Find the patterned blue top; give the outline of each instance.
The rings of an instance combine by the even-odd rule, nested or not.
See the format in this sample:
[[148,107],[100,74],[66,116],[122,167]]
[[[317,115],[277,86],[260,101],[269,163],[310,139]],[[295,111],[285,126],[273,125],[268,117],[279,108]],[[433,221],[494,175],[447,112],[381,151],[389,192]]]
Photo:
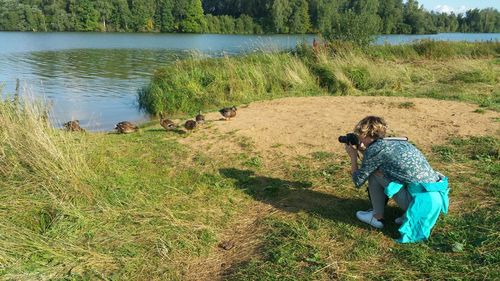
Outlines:
[[422,153],[414,146],[407,141],[389,140],[378,139],[369,145],[364,154],[361,166],[352,176],[354,183],[359,188],[375,170],[380,170],[389,181],[403,184],[421,182],[435,182],[439,179],[439,175],[434,171]]

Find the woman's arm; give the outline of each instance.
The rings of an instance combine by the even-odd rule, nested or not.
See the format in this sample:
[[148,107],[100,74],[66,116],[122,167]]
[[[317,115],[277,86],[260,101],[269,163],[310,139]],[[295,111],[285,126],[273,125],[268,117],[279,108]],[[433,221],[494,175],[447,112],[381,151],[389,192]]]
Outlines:
[[379,168],[385,160],[384,146],[383,143],[375,143],[365,150],[363,157],[362,162],[360,167],[358,167],[357,160],[357,150],[353,148],[345,148],[350,157],[351,161],[351,166],[352,178],[354,183],[356,187],[360,187],[368,178],[372,173],[379,169]]
[[357,160],[358,156],[358,152],[353,146],[346,144],[345,145],[345,149],[349,156],[351,161],[351,177],[358,169],[358,165]]

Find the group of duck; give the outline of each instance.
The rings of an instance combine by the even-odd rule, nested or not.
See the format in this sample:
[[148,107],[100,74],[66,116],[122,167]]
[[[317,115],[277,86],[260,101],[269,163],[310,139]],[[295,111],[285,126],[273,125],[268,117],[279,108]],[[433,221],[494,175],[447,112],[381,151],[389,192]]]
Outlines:
[[[194,120],[190,119],[184,122],[183,128],[187,131],[191,131],[195,129],[200,125],[205,124],[205,117],[201,112],[195,116]],[[131,122],[127,121],[122,121],[116,124],[115,129],[118,133],[124,133],[124,134],[136,132],[139,130],[139,127]],[[170,119],[165,118],[164,114],[160,113],[160,125],[167,131],[173,131],[178,130],[178,125]],[[235,117],[237,109],[234,105],[231,107],[225,107],[219,110],[219,113],[223,116],[223,120],[229,120]],[[75,132],[84,132],[85,130],[80,127],[79,120],[72,120],[63,124],[65,130]]]

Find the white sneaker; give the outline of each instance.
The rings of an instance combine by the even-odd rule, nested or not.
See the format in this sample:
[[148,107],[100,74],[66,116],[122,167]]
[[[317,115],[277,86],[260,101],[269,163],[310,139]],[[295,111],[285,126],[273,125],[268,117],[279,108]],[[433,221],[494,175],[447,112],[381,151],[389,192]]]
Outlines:
[[395,223],[399,225],[402,225],[405,219],[405,215],[402,216],[395,219]]
[[377,219],[373,217],[373,211],[371,210],[369,211],[358,211],[356,214],[357,218],[361,221],[371,225],[372,226],[379,229],[383,228],[383,223]]

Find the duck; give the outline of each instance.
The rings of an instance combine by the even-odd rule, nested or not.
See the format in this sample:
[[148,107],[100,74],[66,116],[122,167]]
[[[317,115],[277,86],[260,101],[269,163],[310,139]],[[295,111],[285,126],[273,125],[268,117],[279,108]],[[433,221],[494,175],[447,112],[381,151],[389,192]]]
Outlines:
[[219,110],[219,111],[224,118],[226,120],[230,120],[230,118],[232,118],[236,116],[236,114],[237,108],[234,106],[230,107],[226,107]]
[[187,120],[184,125],[184,128],[189,131],[195,129],[197,124],[197,122],[193,120]]
[[177,127],[175,123],[172,120],[164,118],[164,114],[162,113],[160,113],[160,124],[164,129],[168,131],[173,130],[175,130]]
[[139,127],[134,124],[128,121],[123,121],[116,124],[115,129],[116,129],[118,133],[130,133],[138,131]]
[[195,119],[197,124],[204,124],[205,120],[205,116],[203,114],[202,116],[201,110],[198,115],[196,115]]
[[82,128],[80,126],[79,120],[72,120],[63,124],[64,128],[68,131],[75,132],[84,132],[86,131]]

